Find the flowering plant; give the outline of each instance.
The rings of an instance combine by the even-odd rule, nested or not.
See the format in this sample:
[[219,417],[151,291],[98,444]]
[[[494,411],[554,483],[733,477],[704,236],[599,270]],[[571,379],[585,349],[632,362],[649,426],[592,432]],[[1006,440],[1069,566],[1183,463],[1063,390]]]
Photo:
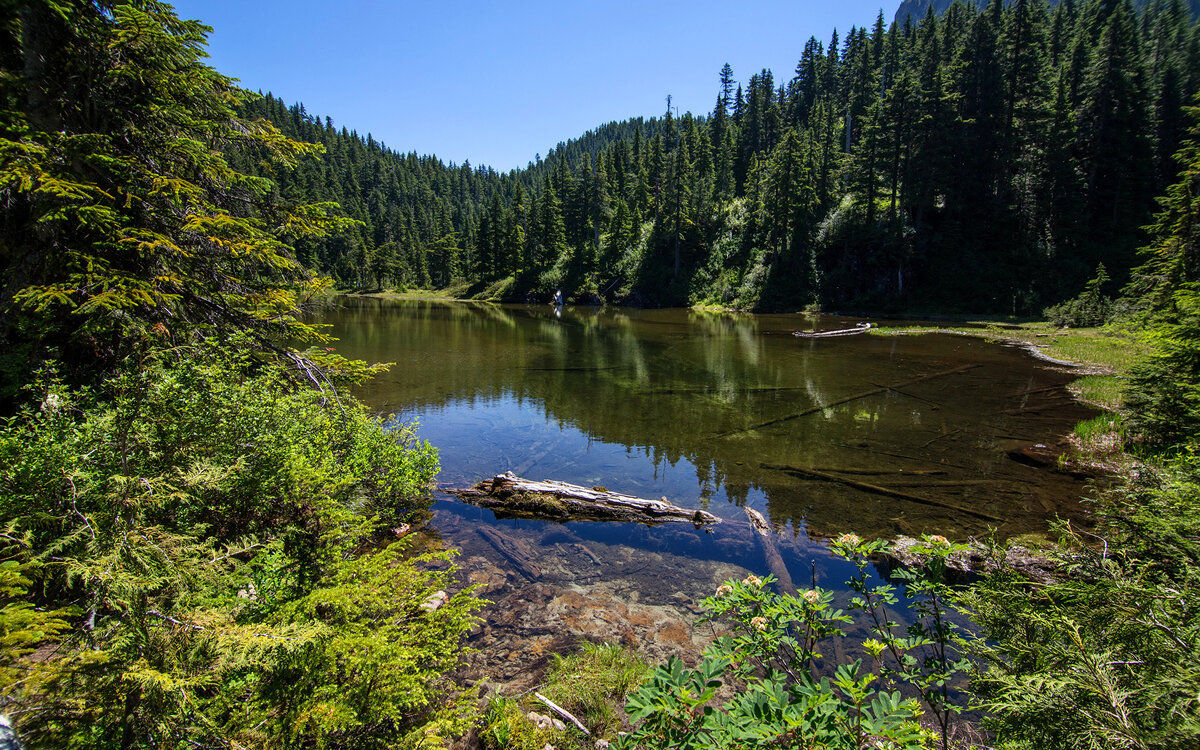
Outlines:
[[[884,551],[888,544],[847,534],[832,542],[831,551],[855,564],[859,572],[849,583],[852,595],[844,609],[836,605],[834,593],[817,587],[791,595],[772,592],[773,577],[726,581],[704,602],[705,620],[728,622],[732,627],[708,648],[696,668],[688,670],[678,658],[659,668],[628,698],[627,709],[636,729],[621,739],[623,748],[705,748],[788,746],[857,749],[885,747],[907,750],[944,745],[948,720],[955,710],[947,680],[964,665],[952,658],[954,630],[946,616],[947,590],[941,580],[947,555],[963,548],[938,537],[925,538],[918,547],[927,564],[894,574],[904,584],[916,622],[902,631],[887,609],[898,602],[895,586],[870,578],[870,557]],[[861,611],[874,637],[850,644],[845,628]],[[919,718],[928,713],[941,730],[940,735],[923,728]],[[732,697],[714,706],[725,683],[734,688]],[[859,651],[875,664],[869,669],[862,658],[849,658],[845,651]],[[901,691],[918,696],[905,699]]]

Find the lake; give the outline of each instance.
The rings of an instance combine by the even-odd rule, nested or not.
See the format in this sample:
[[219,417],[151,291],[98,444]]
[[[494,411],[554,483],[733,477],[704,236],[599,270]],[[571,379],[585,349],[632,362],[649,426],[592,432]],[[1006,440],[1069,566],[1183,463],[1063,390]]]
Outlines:
[[[1009,452],[1037,444],[1052,445],[1095,411],[1072,400],[1065,387],[1074,377],[1018,348],[976,338],[941,334],[803,339],[793,331],[848,328],[860,320],[810,315],[760,315],[612,308],[580,308],[347,298],[320,314],[345,356],[395,365],[358,392],[369,407],[398,422],[419,422],[418,434],[440,449],[441,487],[463,487],[506,470],[531,479],[555,479],[705,509],[732,522],[709,532],[681,524],[656,526],[499,520],[490,512],[439,495],[431,527],[448,546],[460,550],[463,575],[494,603],[477,638],[494,661],[529,664],[582,638],[634,643],[653,656],[700,648],[708,636],[693,625],[698,602],[726,578],[766,572],[763,556],[746,527],[743,506],[757,509],[777,528],[780,552],[796,584],[838,588],[850,570],[826,552],[828,538],[849,531],[865,537],[938,533],[957,540],[994,533],[1003,538],[1046,529],[1049,518],[1078,518],[1086,484],[1071,475],[1013,460]],[[496,539],[535,563],[531,569],[516,570]]]

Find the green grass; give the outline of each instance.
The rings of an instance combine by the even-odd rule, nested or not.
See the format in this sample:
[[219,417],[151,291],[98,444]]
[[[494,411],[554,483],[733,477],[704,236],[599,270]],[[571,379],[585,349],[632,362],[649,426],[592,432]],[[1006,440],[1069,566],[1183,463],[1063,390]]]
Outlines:
[[1047,322],[1020,322],[976,320],[963,321],[971,326],[936,324],[899,327],[881,327],[870,331],[876,335],[907,335],[942,332],[1029,344],[1050,358],[1077,363],[1088,370],[1070,387],[1080,400],[1114,412],[1122,406],[1124,379],[1135,363],[1148,351],[1149,345],[1144,336],[1127,329],[1111,326],[1097,328],[1059,329]]
[[614,644],[585,644],[578,652],[564,656],[555,656],[543,694],[576,716],[598,737],[613,737],[623,725],[625,696],[635,688],[650,671],[649,666],[630,650]]
[[1119,446],[1121,433],[1123,429],[1123,419],[1117,413],[1106,413],[1095,418],[1078,423],[1073,429],[1073,433],[1083,447],[1092,453],[1099,452],[1109,452],[1112,446]]
[[1053,357],[1080,363],[1094,368],[1108,370],[1113,374],[1122,375],[1128,373],[1133,364],[1148,350],[1148,344],[1144,337],[1127,329],[1109,326],[1098,328],[1058,329],[1047,323],[1022,324],[1017,330],[998,330],[993,334],[1006,338],[1025,341],[1044,348],[1044,352]]
[[1127,381],[1123,376],[1115,375],[1086,375],[1071,383],[1068,387],[1078,400],[1091,404],[1111,412],[1117,411],[1123,406],[1124,391]]
[[363,294],[362,296],[390,299],[443,301],[448,300],[460,300],[467,296],[471,286],[468,282],[459,281],[441,289],[410,289],[392,290]]
[[556,715],[536,698],[531,691],[521,699],[498,697],[491,699],[484,715],[481,736],[483,747],[488,749],[541,750],[547,743],[562,749],[584,750],[592,747],[591,740],[598,738],[614,739],[619,731],[626,728],[624,706],[626,697],[650,671],[650,667],[632,651],[618,645],[588,643],[569,655],[555,655],[543,686],[536,690],[580,720],[593,735],[589,741],[570,723],[564,731],[538,730],[527,715],[531,710],[551,717]]

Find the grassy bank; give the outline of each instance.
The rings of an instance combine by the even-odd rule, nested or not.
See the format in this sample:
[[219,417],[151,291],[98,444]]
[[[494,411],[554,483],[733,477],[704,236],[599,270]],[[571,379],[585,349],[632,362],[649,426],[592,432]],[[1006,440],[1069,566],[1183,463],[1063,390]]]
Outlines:
[[457,301],[467,299],[468,285],[464,283],[439,289],[414,289],[396,290],[388,289],[371,292],[361,291],[347,292],[350,296],[397,300],[452,301]]
[[1069,386],[1071,391],[1080,400],[1111,412],[1121,409],[1124,383],[1133,365],[1150,347],[1142,333],[1118,326],[1091,328],[1060,329],[1047,322],[1026,322],[1014,323],[989,320],[968,320],[959,325],[932,324],[926,325],[876,328],[870,332],[875,335],[915,335],[938,332],[972,336],[1025,346],[1042,358],[1071,367],[1081,376]]

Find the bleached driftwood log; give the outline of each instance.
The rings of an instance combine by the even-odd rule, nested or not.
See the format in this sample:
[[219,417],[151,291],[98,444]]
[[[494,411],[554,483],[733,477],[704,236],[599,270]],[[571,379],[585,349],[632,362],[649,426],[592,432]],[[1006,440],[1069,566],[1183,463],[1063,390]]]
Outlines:
[[651,500],[609,491],[603,488],[589,488],[553,480],[535,481],[518,477],[511,472],[505,472],[465,490],[455,490],[454,494],[463,501],[491,509],[499,515],[531,517],[563,521],[581,520],[620,521],[644,523],[687,522],[702,525],[719,523],[719,517],[705,511],[681,508],[663,499]]
[[846,329],[819,331],[794,331],[793,335],[799,338],[817,338],[836,337],[861,334],[869,331],[873,326],[869,323],[858,323],[855,327]]

